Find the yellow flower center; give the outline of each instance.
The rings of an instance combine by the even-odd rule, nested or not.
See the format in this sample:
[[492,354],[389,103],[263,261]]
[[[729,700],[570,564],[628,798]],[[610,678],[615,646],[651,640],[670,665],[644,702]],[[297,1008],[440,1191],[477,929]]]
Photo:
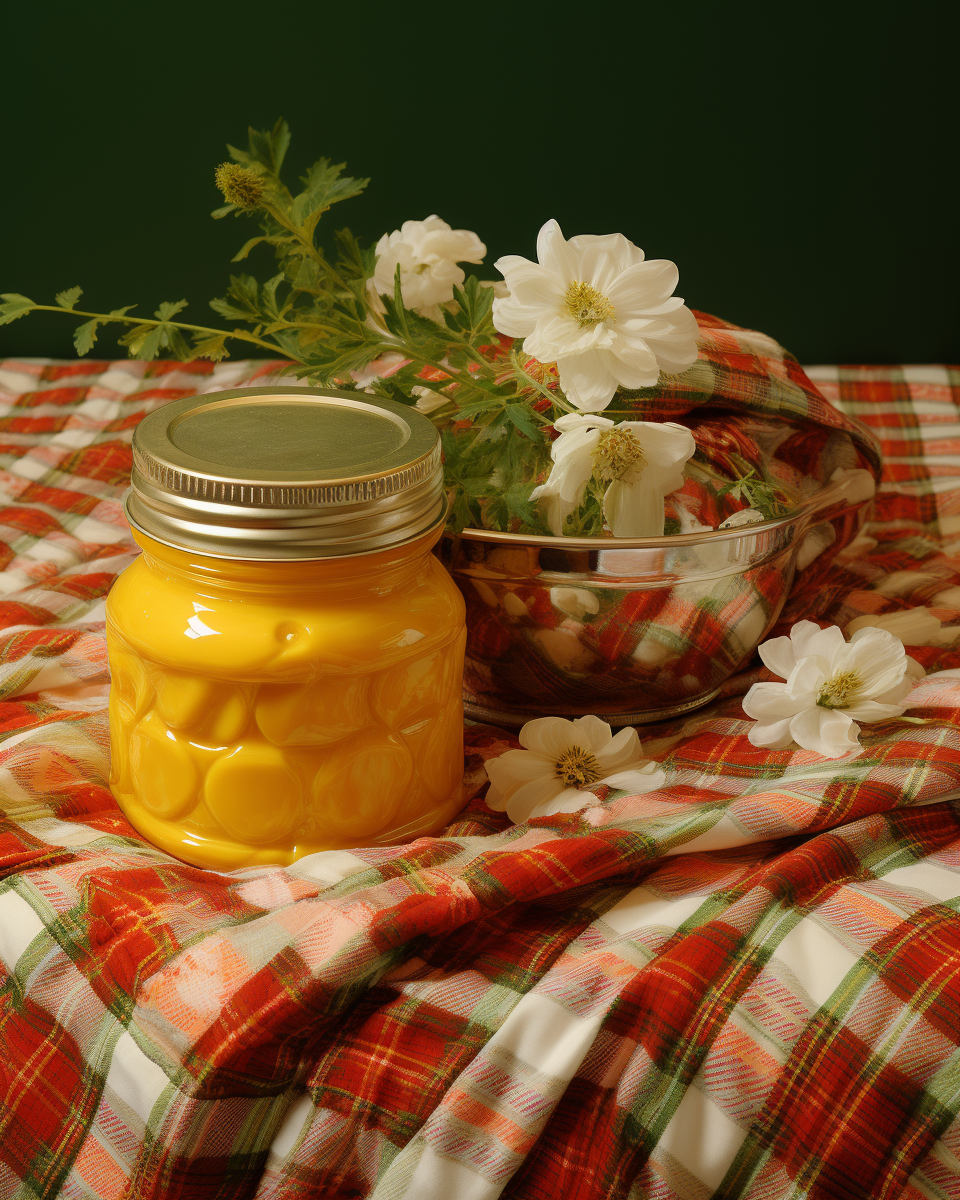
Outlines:
[[839,672],[826,681],[822,686],[816,702],[818,706],[830,709],[837,709],[847,707],[854,694],[861,685],[861,678],[859,672],[852,670]]
[[589,327],[608,319],[616,312],[611,301],[591,285],[585,282],[571,282],[566,290],[564,301],[569,312],[582,328]]
[[567,787],[584,787],[601,779],[602,771],[595,755],[574,744],[557,760],[554,771]]
[[252,210],[258,206],[265,190],[265,181],[255,170],[232,163],[223,163],[215,170],[215,183],[228,202],[244,209]]
[[643,468],[647,462],[639,439],[632,431],[618,426],[601,434],[593,455],[594,471],[599,478],[610,481],[622,479],[629,471]]

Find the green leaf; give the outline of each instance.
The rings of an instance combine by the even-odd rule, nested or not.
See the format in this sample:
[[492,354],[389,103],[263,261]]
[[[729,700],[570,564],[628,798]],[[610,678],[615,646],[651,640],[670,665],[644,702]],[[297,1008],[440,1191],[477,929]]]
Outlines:
[[249,153],[233,146],[228,143],[227,148],[229,154],[235,161],[244,165],[249,165],[254,161]]
[[188,301],[184,300],[174,302],[162,302],[154,314],[157,319],[165,322],[188,306]]
[[[74,331],[73,340],[77,354],[82,357],[91,351],[97,339],[97,331],[99,326],[110,323],[108,317],[98,317],[83,324]],[[118,318],[122,317],[136,305],[131,305],[113,310],[109,313],[109,317]]]
[[346,163],[332,164],[328,158],[321,158],[309,168],[307,174],[302,179],[304,190],[294,198],[291,211],[294,221],[310,235],[323,212],[333,204],[360,194],[368,184],[370,180],[341,176]]
[[0,304],[0,325],[5,325],[22,316],[36,307],[33,301],[18,293],[2,293],[0,298],[4,303]]
[[320,271],[319,266],[312,258],[303,257],[297,264],[291,280],[292,286],[299,291],[317,294],[324,289],[325,280]]
[[289,127],[283,118],[278,118],[270,136],[271,149],[274,173],[278,174],[282,166],[291,138]]
[[290,132],[285,119],[279,118],[271,131],[257,130],[252,127],[248,127],[248,150],[243,151],[228,144],[227,149],[234,160],[245,165],[260,165],[274,175],[278,174],[290,143]]
[[210,214],[213,219],[220,219],[232,213],[241,213],[242,211],[237,204],[227,204],[214,210]]
[[208,335],[202,334],[195,334],[196,343],[189,355],[188,361],[192,361],[198,358],[207,358],[217,362],[229,356],[229,351],[226,347],[227,334]]
[[261,235],[252,238],[248,240],[237,254],[233,257],[232,262],[237,262],[245,259],[251,250],[257,245],[268,240],[267,236]]
[[454,299],[459,307],[462,326],[473,332],[478,331],[488,324],[494,298],[493,288],[481,286],[481,282],[476,277],[471,275],[465,281],[463,287],[454,287]]
[[284,273],[280,272],[266,281],[261,290],[261,311],[268,316],[278,319],[280,315],[276,297],[277,288],[285,279]]
[[231,320],[252,321],[256,322],[260,321],[259,298],[259,285],[254,277],[246,275],[231,276],[227,297],[214,299],[209,302],[214,311]]
[[355,279],[363,283],[374,274],[376,259],[375,247],[370,246],[367,250],[363,250],[348,227],[335,232],[334,239],[338,249],[338,263],[341,268],[341,273],[349,279]]
[[543,436],[527,405],[523,403],[507,404],[506,411],[507,416],[514,426],[532,440],[543,441]]
[[82,289],[78,286],[62,291],[56,295],[56,303],[65,309],[72,310],[82,294]]
[[89,353],[97,339],[97,330],[101,322],[96,319],[87,322],[76,328],[73,335],[73,340],[76,352],[81,357]]
[[163,326],[152,326],[142,325],[136,327],[120,339],[120,343],[128,347],[131,356],[143,360],[153,360],[160,352],[163,333]]

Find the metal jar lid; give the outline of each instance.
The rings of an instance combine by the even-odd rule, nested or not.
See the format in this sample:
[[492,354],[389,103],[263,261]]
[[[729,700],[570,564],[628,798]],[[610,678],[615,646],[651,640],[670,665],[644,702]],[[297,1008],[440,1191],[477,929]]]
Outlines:
[[421,535],[443,521],[445,506],[439,437],[433,424],[416,410],[394,402],[352,393],[318,388],[274,387],[208,393],[173,402],[147,415],[134,432],[131,487],[125,509],[132,526],[159,542],[217,557],[244,559],[308,559],[358,554],[388,547]]

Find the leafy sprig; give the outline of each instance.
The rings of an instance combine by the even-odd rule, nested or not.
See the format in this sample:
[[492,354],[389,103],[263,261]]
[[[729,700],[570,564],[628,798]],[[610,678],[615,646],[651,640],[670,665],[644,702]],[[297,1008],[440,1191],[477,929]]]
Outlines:
[[[246,150],[228,146],[230,161],[218,166],[214,178],[226,201],[210,215],[257,220],[260,230],[244,241],[232,261],[245,264],[268,248],[275,259],[265,278],[243,270],[231,276],[225,293],[209,302],[221,326],[183,321],[186,300],[161,302],[151,318],[134,314],[135,304],[100,312],[77,309],[83,289],[74,286],[58,293],[53,304],[41,304],[16,292],[0,295],[0,326],[34,311],[58,312],[83,319],[73,334],[77,355],[89,354],[103,329],[120,327],[119,341],[135,359],[152,360],[166,354],[182,361],[226,359],[234,350],[257,351],[286,360],[280,369],[313,384],[355,389],[354,377],[382,359],[391,366],[366,374],[366,391],[410,405],[427,388],[433,394],[430,415],[441,430],[453,524],[550,533],[529,493],[547,475],[553,421],[572,410],[550,365],[536,363],[502,341],[492,322],[493,289],[469,275],[436,320],[405,306],[398,266],[392,293],[380,296],[371,284],[376,266],[375,248],[362,246],[347,227],[334,232],[326,247],[318,236],[323,217],[333,206],[361,194],[370,180],[345,175],[345,165],[322,157],[309,168],[292,191],[281,176],[291,136],[282,119],[269,131],[249,129]],[[604,533],[601,483],[594,479],[566,531],[595,537]],[[767,513],[778,500],[762,480],[747,476],[723,488]]]
[[767,519],[783,516],[790,512],[794,506],[789,501],[782,489],[771,481],[758,475],[754,467],[750,467],[747,473],[737,479],[727,482],[717,489],[717,495],[721,497],[726,496],[743,501],[747,507],[759,510]]

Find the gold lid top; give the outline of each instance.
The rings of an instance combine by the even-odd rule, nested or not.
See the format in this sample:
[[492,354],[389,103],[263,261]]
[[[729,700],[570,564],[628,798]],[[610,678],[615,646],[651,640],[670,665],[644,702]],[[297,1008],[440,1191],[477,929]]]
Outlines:
[[133,472],[125,509],[132,525],[158,541],[210,555],[243,559],[317,558],[362,553],[390,546],[422,534],[443,519],[444,507],[439,436],[431,421],[411,407],[359,394],[318,388],[274,387],[209,393],[170,403],[148,415],[134,431]]

